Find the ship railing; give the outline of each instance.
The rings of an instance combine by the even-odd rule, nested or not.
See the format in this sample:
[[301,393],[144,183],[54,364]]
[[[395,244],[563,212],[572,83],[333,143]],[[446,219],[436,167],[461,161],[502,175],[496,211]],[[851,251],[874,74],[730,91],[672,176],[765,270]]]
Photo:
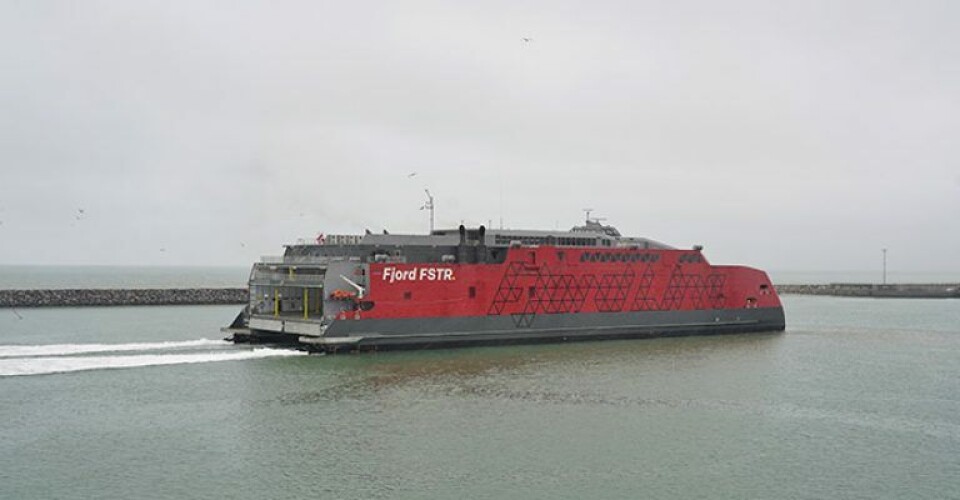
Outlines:
[[361,262],[363,259],[359,256],[330,256],[291,255],[282,257],[282,260],[275,262],[271,262],[268,264],[301,264],[322,265],[331,262]]
[[254,272],[250,281],[259,284],[323,284],[325,277],[325,273],[321,274],[302,274],[286,272],[279,272],[259,271]]

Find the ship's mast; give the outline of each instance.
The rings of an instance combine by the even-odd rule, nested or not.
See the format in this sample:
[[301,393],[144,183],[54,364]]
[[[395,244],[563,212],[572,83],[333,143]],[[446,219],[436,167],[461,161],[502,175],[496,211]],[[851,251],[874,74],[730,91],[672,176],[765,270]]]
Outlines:
[[581,210],[585,211],[585,220],[588,226],[591,223],[596,223],[598,224],[607,219],[605,218],[598,217],[594,218],[591,218],[591,213],[595,210],[591,208],[585,208]]
[[432,234],[434,230],[434,217],[435,213],[434,210],[435,208],[434,199],[429,190],[425,188],[424,190],[428,198],[426,202],[420,209],[423,210],[430,210],[430,234]]

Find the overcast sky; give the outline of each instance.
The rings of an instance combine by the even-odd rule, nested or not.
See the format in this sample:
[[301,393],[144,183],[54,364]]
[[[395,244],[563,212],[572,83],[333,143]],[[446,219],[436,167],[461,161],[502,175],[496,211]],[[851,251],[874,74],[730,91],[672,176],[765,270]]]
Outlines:
[[385,2],[341,1],[7,1],[0,2],[0,264],[73,264],[244,265],[318,232],[427,232],[424,187],[436,196],[437,226],[489,223],[515,228],[567,228],[582,221],[587,206],[629,235],[645,236],[683,247],[702,243],[710,261],[782,270],[870,270],[880,268],[882,247],[889,248],[891,269],[911,271],[960,271],[960,1],[583,1]]

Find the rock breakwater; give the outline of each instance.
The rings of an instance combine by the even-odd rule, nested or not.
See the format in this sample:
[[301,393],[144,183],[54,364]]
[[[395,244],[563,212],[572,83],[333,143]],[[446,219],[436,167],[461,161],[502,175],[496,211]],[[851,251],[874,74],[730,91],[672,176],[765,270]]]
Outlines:
[[927,284],[874,284],[852,283],[833,283],[829,284],[791,284],[775,285],[776,291],[781,294],[825,295],[855,297],[899,298],[960,298],[960,284],[953,283]]
[[41,289],[19,290],[0,290],[0,307],[14,307],[18,308],[39,307],[113,306],[144,305],[202,305],[225,304],[242,304],[247,302],[247,288],[172,288],[170,289]]

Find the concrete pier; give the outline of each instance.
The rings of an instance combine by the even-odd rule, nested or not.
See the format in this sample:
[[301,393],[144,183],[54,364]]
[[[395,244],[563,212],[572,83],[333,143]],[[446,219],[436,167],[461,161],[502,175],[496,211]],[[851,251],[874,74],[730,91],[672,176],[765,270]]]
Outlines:
[[5,307],[25,308],[34,307],[115,306],[144,305],[201,305],[224,304],[243,304],[247,302],[247,288],[175,288],[173,289],[43,289],[21,290],[0,290],[0,308]]

